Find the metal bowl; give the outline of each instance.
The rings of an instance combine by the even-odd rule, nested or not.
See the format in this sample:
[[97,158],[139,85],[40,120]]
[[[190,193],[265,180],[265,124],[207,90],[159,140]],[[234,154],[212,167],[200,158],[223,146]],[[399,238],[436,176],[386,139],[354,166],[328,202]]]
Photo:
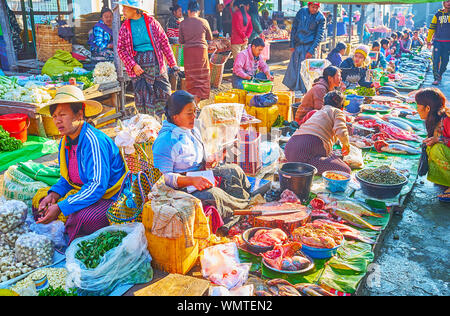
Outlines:
[[256,232],[262,229],[268,230],[272,230],[274,228],[262,227],[255,227],[247,230],[242,234],[242,237],[247,246],[248,249],[256,254],[263,253],[268,251],[273,250],[274,246],[269,246],[263,247],[265,246],[259,246],[251,244],[249,240],[254,236]]
[[262,260],[264,266],[271,270],[279,273],[288,274],[303,274],[308,272],[315,268],[315,265],[313,259],[309,256],[300,251],[298,251],[297,250],[296,255],[302,256],[306,258],[310,261],[310,265],[307,267],[301,270],[291,271],[279,270],[272,267],[266,262],[264,258]]

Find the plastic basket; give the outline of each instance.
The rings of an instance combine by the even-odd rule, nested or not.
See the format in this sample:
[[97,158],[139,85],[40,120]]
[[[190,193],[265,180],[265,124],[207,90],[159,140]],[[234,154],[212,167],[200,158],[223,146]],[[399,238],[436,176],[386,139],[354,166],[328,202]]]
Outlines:
[[173,44],[172,46],[172,50],[174,54],[177,64],[179,67],[183,67],[184,65],[184,46],[180,44]]
[[244,90],[253,92],[262,93],[267,93],[271,92],[272,89],[274,84],[272,81],[262,82],[244,81],[243,80],[243,84]]

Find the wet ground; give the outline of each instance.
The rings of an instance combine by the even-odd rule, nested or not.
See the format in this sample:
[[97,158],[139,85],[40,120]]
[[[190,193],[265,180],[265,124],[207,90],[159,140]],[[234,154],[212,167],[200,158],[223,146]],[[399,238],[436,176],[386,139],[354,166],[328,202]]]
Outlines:
[[[409,197],[405,202],[405,209],[402,215],[395,215],[385,234],[385,238],[380,247],[369,276],[361,291],[362,295],[376,296],[381,295],[439,295],[446,296],[450,295],[450,204],[439,202],[436,196],[442,192],[443,188],[436,186],[428,181],[423,177],[418,180]],[[448,70],[438,88],[442,90],[448,99],[450,99],[450,70]],[[432,76],[428,72],[425,86],[431,86]]]

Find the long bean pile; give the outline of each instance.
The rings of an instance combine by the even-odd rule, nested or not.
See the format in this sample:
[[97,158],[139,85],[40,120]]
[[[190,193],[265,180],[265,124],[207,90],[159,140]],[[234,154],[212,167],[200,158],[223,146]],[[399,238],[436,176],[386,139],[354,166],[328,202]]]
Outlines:
[[118,246],[122,242],[123,238],[127,236],[127,233],[122,231],[115,231],[113,232],[103,232],[97,237],[91,240],[87,240],[80,243],[78,251],[76,253],[75,258],[79,260],[85,264],[86,268],[91,269],[95,269],[99,265],[102,258],[108,251]]

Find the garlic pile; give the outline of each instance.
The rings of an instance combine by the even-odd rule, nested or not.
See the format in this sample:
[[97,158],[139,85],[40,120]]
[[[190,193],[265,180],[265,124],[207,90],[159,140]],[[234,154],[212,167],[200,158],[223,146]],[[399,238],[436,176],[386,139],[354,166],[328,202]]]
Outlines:
[[14,249],[8,245],[0,246],[0,282],[2,283],[19,276],[25,273],[32,271],[33,269],[32,267],[28,266],[22,262],[17,262],[14,257]]
[[34,288],[34,283],[33,279],[39,279],[46,275],[49,283],[55,289],[59,287],[66,288],[66,284],[67,270],[64,268],[44,268],[36,271],[32,273],[24,279],[16,283],[11,289],[17,293],[21,294],[24,289],[28,289],[29,287]]
[[19,226],[6,233],[0,233],[0,246],[3,245],[8,245],[13,248],[15,247],[16,240],[22,235],[29,232],[30,230],[27,224],[23,224]]
[[50,238],[43,235],[39,235],[35,233],[31,232],[23,235],[18,238],[15,245],[15,257],[17,261],[22,262],[35,268],[36,268],[52,264],[53,259],[54,247],[53,243]]
[[6,233],[23,224],[25,221],[27,213],[27,206],[24,202],[15,200],[7,200],[0,196],[0,233]]
[[96,65],[93,72],[94,82],[95,83],[97,84],[110,82],[115,81],[117,81],[117,74],[115,66],[112,62],[100,62],[96,64]]

